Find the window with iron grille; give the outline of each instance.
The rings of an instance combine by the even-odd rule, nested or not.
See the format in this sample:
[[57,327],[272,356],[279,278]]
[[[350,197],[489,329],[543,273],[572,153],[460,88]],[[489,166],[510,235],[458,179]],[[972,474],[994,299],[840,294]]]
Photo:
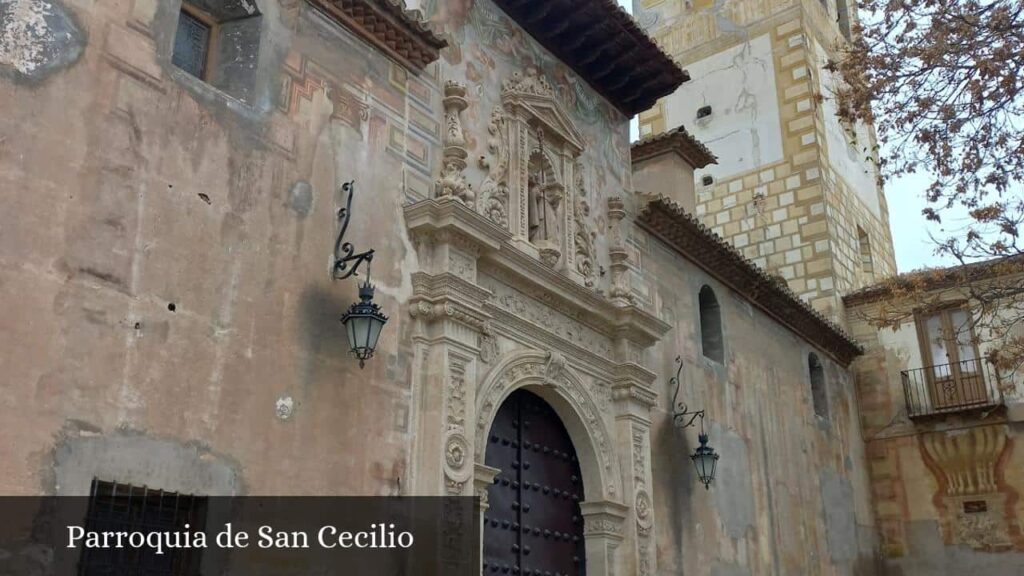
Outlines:
[[201,79],[205,79],[206,69],[209,52],[212,26],[184,9],[180,12],[172,60],[173,64],[185,71]]
[[204,83],[185,82],[192,89],[216,88],[215,95],[226,95],[251,104],[255,98],[257,72],[260,67],[260,48],[263,25],[261,13],[255,0],[184,0],[181,5],[172,47],[171,62],[175,67]]
[[[154,532],[203,531],[207,510],[207,498],[110,482],[93,480],[85,526],[85,531],[108,532]],[[78,568],[78,576],[199,576],[201,550],[181,548],[165,549],[160,556],[149,548],[133,549],[128,547],[121,549],[83,549]]]

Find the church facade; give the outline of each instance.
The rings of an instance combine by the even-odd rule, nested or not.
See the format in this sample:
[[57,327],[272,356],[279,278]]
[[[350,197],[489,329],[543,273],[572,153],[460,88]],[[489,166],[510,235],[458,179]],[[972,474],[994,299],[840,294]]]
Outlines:
[[[629,144],[629,118],[694,81],[624,12],[607,0],[528,2],[513,0],[424,0],[412,11],[396,0],[128,1],[18,0],[4,4],[0,48],[0,176],[7,208],[0,216],[0,299],[10,311],[0,326],[0,362],[6,383],[0,423],[0,494],[85,495],[97,481],[198,495],[471,495],[480,497],[484,574],[882,574],[877,524],[852,364],[864,349],[826,314],[838,309],[793,286],[784,269],[762,268],[727,231],[705,226],[708,193],[693,182],[729,158],[682,129]],[[351,354],[341,317],[367,279],[388,322],[364,367]],[[774,167],[738,175],[742,190],[812,176],[812,166]],[[720,458],[714,482],[703,486],[690,460],[702,431]],[[338,255],[351,255],[358,275],[336,280]]]

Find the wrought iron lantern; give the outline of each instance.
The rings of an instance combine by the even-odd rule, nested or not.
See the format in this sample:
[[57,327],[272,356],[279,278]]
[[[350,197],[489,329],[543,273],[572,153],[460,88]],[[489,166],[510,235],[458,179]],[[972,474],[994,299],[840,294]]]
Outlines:
[[343,184],[342,191],[348,193],[346,206],[338,210],[339,234],[335,244],[335,260],[332,270],[332,277],[337,280],[359,275],[357,271],[360,264],[367,262],[367,278],[359,287],[359,295],[360,301],[353,304],[341,319],[346,331],[351,351],[359,360],[360,369],[364,367],[365,361],[373,357],[382,329],[389,318],[381,312],[380,306],[373,302],[374,288],[370,281],[370,268],[374,253],[373,249],[356,254],[354,246],[343,239],[351,217],[351,206],[354,193],[354,181]]
[[381,311],[379,305],[373,302],[374,287],[368,280],[359,286],[360,301],[353,304],[341,319],[346,329],[351,351],[359,360],[360,368],[363,368],[366,360],[370,359],[373,355],[382,330],[388,319]]
[[682,359],[680,355],[675,361],[679,364],[676,375],[669,382],[675,386],[673,420],[676,425],[683,429],[693,425],[696,419],[700,418],[700,432],[698,436],[699,445],[690,458],[694,464],[697,471],[699,481],[708,489],[715,478],[718,461],[720,457],[708,443],[709,438],[703,427],[705,410],[689,411],[686,405],[678,401],[682,363]]
[[690,457],[696,467],[698,478],[707,490],[715,477],[717,463],[720,456],[708,444],[708,435],[702,432],[698,437],[700,445]]

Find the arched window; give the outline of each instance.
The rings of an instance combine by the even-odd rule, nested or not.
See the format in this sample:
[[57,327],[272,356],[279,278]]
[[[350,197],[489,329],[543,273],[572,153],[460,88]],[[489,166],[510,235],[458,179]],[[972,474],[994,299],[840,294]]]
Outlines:
[[827,395],[824,371],[822,364],[816,354],[810,353],[808,357],[808,364],[812,395],[813,406],[815,414],[819,417],[824,418],[828,417]]
[[713,291],[709,286],[704,285],[699,292],[700,332],[702,350],[702,354],[707,358],[720,363],[724,363],[724,343],[722,333],[721,313],[718,301]]

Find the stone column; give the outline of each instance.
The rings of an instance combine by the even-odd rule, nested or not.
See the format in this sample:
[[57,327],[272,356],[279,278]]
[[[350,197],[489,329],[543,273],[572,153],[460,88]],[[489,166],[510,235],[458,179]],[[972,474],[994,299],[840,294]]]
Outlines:
[[416,321],[414,332],[415,359],[413,369],[413,425],[415,431],[413,453],[415,478],[411,478],[415,494],[430,495],[442,494],[457,495],[471,494],[473,439],[471,431],[481,337],[490,331],[489,316],[481,309],[490,292],[476,286],[476,263],[481,251],[480,245],[463,235],[449,229],[413,235],[424,270],[415,274],[409,312]]

